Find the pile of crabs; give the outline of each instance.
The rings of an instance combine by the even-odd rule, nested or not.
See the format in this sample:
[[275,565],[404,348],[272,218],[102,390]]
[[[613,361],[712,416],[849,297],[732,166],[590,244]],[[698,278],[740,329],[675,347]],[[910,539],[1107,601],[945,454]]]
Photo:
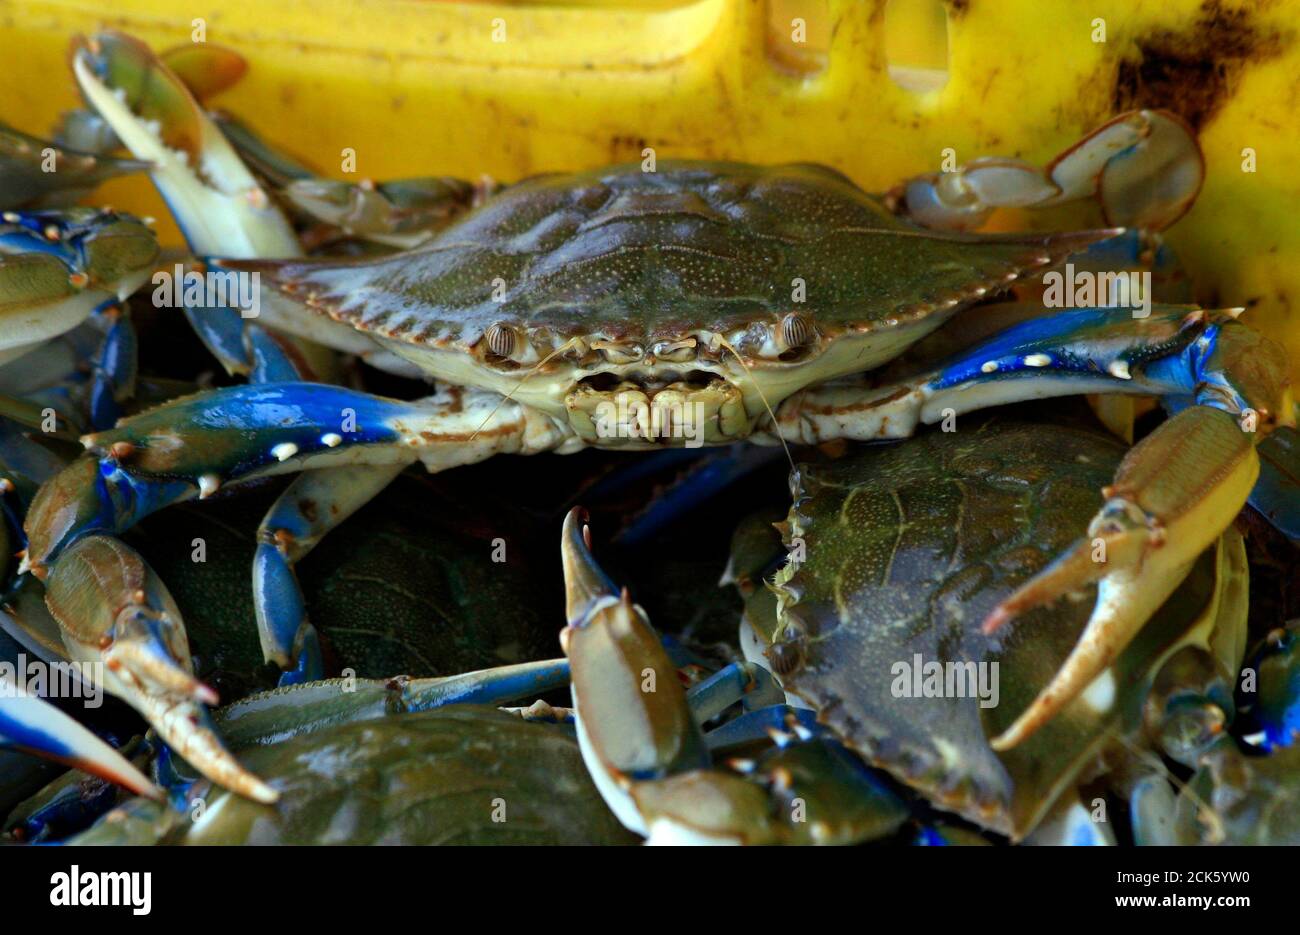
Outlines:
[[[1300,839],[1300,621],[1295,622],[1300,460],[1285,354],[1238,313],[1191,305],[1191,283],[1159,237],[1194,201],[1206,168],[1192,132],[1171,113],[1135,110],[1110,120],[1045,167],[991,157],[872,196],[823,166],[664,161],[498,184],[426,177],[379,184],[329,181],[205,102],[243,74],[238,54],[204,45],[157,53],[127,35],[107,33],[73,42],[71,66],[85,103],[46,141],[0,126],[0,538],[0,813],[5,841],[209,843],[1278,843]],[[187,251],[163,250],[149,221],[91,205],[102,181],[147,171],[185,235]],[[1057,233],[978,233],[995,211],[1055,208],[1088,201],[1097,224]],[[1074,282],[1106,283],[1059,308],[1050,283],[1064,266]],[[1150,282],[1142,302],[1113,283]]]

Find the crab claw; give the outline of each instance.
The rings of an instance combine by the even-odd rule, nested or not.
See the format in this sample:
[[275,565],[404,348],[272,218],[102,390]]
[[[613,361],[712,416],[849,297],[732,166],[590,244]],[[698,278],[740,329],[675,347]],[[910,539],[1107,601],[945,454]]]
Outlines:
[[1228,413],[1208,406],[1192,406],[1168,421],[1130,451],[1118,469],[1114,484],[1102,492],[1108,500],[1089,526],[1087,537],[1000,603],[984,620],[984,633],[992,633],[1025,611],[1049,603],[1098,581],[1096,604],[1082,636],[1055,676],[1011,726],[990,743],[996,751],[1012,748],[1027,739],[1098,678],[1183,580],[1201,551],[1210,546],[1241,510],[1258,474],[1259,464],[1251,438]]
[[591,551],[591,534],[587,524],[588,515],[581,507],[575,507],[567,515],[563,526],[561,555],[566,586],[566,618],[570,627],[584,626],[600,602],[610,600],[619,594],[618,588],[595,560]]
[[195,253],[241,256],[287,257],[300,255],[299,245],[286,219],[273,204],[179,76],[144,44],[119,32],[103,32],[89,39],[78,37],[71,48],[72,67],[84,97],[136,157],[153,164],[152,177]]
[[919,177],[906,183],[901,194],[908,214],[925,226],[940,229],[972,230],[982,225],[995,208],[1042,208],[1094,196],[1101,205],[1107,224],[1159,232],[1183,217],[1199,193],[1205,174],[1204,158],[1192,130],[1176,115],[1159,109],[1125,112],[1092,132],[1041,169],[1017,159],[980,158],[953,171]]
[[619,592],[593,559],[583,511],[575,507],[566,518],[561,540],[569,621],[560,638],[570,664],[575,720],[584,761],[607,804],[628,829],[646,835],[646,824],[631,792],[636,782],[707,766],[708,753],[676,671],[642,609],[632,603],[626,590]]
[[58,625],[70,658],[102,670],[103,687],[138,710],[170,746],[209,779],[259,802],[274,802],[278,793],[240,766],[218,738],[205,706],[217,703],[216,692],[196,678],[179,610],[160,580],[135,551],[120,541],[102,535],[85,536],[66,548],[48,569],[45,601]]
[[11,746],[24,751],[54,759],[119,785],[137,794],[160,800],[163,792],[118,752],[75,720],[41,698],[27,693],[18,685],[0,677],[0,746]]

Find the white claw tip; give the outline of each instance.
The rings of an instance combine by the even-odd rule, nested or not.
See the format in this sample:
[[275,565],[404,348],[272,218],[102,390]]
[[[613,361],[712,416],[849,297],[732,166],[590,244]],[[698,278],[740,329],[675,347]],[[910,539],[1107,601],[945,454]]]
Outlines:
[[199,489],[199,495],[200,499],[204,499],[210,496],[217,491],[220,485],[220,479],[216,474],[202,474],[198,479]]
[[1132,379],[1129,365],[1127,361],[1120,359],[1116,359],[1109,364],[1108,370],[1111,375],[1119,379],[1126,380]]
[[291,442],[286,442],[274,446],[271,450],[271,455],[281,462],[288,460],[298,453],[299,450],[297,445]]
[[996,372],[998,369],[998,363],[995,361],[987,361],[981,365],[981,372],[986,374]]
[[321,443],[330,448],[336,447],[342,443],[342,436],[336,433],[326,433],[321,438]]
[[1052,361],[1051,356],[1041,353],[1031,354],[1026,356],[1023,361],[1026,366],[1039,368],[1049,366]]

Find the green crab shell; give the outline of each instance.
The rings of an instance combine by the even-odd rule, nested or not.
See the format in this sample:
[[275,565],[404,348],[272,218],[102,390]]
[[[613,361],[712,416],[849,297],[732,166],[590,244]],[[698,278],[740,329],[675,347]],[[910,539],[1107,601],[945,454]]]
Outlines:
[[[194,821],[174,821],[166,842],[189,844],[633,844],[636,840],[609,812],[587,774],[572,731],[564,726],[526,721],[517,716],[482,706],[454,705],[445,708],[338,725],[269,746],[254,745],[240,751],[241,758],[280,790],[280,801],[267,807],[220,789],[212,790]],[[132,839],[133,829],[158,829],[158,809],[138,804],[137,814],[109,815],[73,841],[80,843],[117,843]]]
[[[893,356],[941,322],[952,310],[1114,232],[983,236],[928,232],[890,213],[881,202],[830,169],[809,165],[763,166],[708,162],[663,162],[651,173],[638,164],[534,178],[506,189],[417,249],[385,257],[346,261],[223,261],[228,269],[260,270],[287,303],[306,306],[374,337],[439,378],[475,384],[464,363],[445,361],[439,351],[471,352],[494,325],[507,329],[517,365],[535,362],[572,341],[619,343],[614,362],[649,354],[656,343],[721,336],[751,363],[796,367],[823,356],[836,339],[850,332],[876,349],[865,361],[860,347],[846,348],[817,365],[816,380],[865,369]],[[800,324],[783,334],[782,317],[798,311]],[[782,360],[781,341],[803,342]]]
[[[1245,628],[1244,608],[1216,578],[1217,562],[1244,575],[1244,549],[1235,532],[1201,557],[1189,577],[1099,682],[1034,737],[1011,751],[996,755],[986,740],[1003,730],[1049,680],[1076,642],[1094,602],[1095,591],[1026,615],[1000,638],[985,638],[979,627],[992,607],[1082,534],[1125,447],[1097,431],[994,419],[953,433],[931,432],[902,445],[864,448],[831,465],[800,466],[792,481],[796,497],[785,532],[787,546],[802,540],[806,562],[779,572],[772,601],[751,598],[745,612],[760,634],[779,628],[772,655],[793,669],[782,679],[787,690],[806,700],[847,743],[940,806],[1018,840],[1031,830],[1064,790],[1086,779],[1116,735],[1134,738],[1141,732],[1143,705],[1160,664],[1190,642],[1220,659],[1229,645],[1238,657],[1221,663],[1230,682],[1240,661],[1240,639],[1221,639],[1219,631]],[[997,705],[985,708],[978,697],[923,697],[915,692],[918,654],[922,676],[926,662],[998,663]]]

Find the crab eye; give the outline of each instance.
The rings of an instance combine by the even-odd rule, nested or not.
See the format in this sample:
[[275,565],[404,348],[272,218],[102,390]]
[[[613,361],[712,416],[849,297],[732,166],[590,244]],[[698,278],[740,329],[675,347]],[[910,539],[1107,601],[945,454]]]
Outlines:
[[790,312],[783,317],[781,323],[781,341],[783,353],[801,348],[811,342],[814,334],[813,326],[806,316],[796,312]]
[[485,337],[488,349],[495,356],[508,359],[512,358],[519,343],[518,330],[509,324],[495,323],[486,330]]
[[791,615],[767,651],[773,673],[780,677],[790,676],[802,669],[807,660],[807,631],[800,622]]

